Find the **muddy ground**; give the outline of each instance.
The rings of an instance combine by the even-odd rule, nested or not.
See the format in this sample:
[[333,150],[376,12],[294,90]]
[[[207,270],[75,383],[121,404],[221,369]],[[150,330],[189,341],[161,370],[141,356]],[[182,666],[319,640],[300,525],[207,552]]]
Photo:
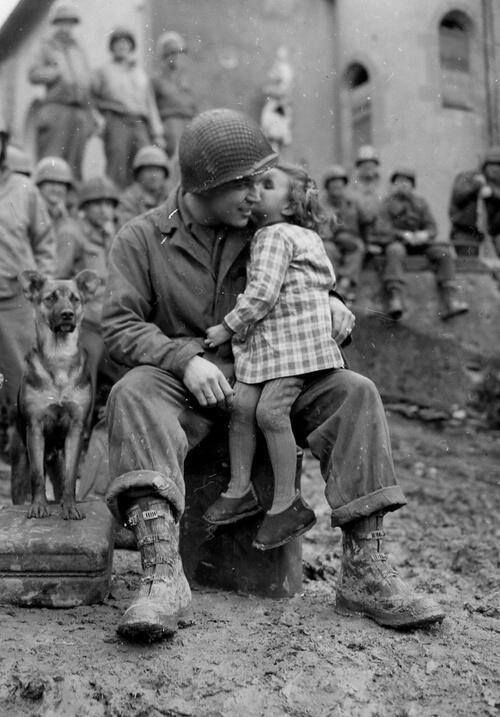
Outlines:
[[[455,426],[439,429],[390,414],[396,462],[410,505],[385,520],[390,532],[389,548],[400,571],[415,587],[433,594],[448,614],[441,626],[402,633],[384,629],[365,619],[340,617],[334,611],[334,594],[340,554],[339,531],[332,532],[316,463],[308,457],[303,482],[304,492],[317,511],[319,524],[304,539],[304,593],[287,600],[267,600],[214,590],[194,589],[195,624],[179,632],[173,640],[151,646],[130,646],[115,636],[115,626],[138,581],[138,553],[116,551],[111,595],[104,605],[64,610],[1,608],[2,634],[0,661],[0,715],[42,717],[152,717],[167,716],[228,717],[238,716],[349,717],[491,716],[500,714],[500,433]],[[1,487],[4,500],[8,490],[4,479]]]

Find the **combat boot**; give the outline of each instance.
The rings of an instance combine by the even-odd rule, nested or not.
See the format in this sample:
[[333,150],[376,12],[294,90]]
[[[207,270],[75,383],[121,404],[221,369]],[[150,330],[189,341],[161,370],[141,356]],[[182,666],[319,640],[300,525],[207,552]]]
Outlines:
[[384,535],[382,529],[382,515],[376,514],[367,518],[352,522],[343,528],[343,554],[340,577],[336,595],[336,610],[342,615],[359,615],[371,618],[382,626],[397,628],[412,628],[442,621],[445,615],[440,607],[429,597],[414,593],[398,574],[395,568],[389,563],[387,555],[381,552],[381,541]]
[[399,320],[402,318],[405,308],[401,288],[394,286],[386,288],[387,300],[387,314],[394,320]]
[[456,286],[443,284],[439,289],[443,306],[443,310],[441,314],[441,319],[446,320],[455,316],[468,312],[469,308],[466,302],[459,300],[458,293]]
[[184,573],[178,547],[178,529],[168,502],[156,495],[134,499],[125,510],[128,527],[134,532],[141,558],[143,573],[138,593],[124,614],[117,629],[118,634],[130,640],[150,642],[167,637],[175,633],[179,625],[189,624],[191,612],[191,591]]

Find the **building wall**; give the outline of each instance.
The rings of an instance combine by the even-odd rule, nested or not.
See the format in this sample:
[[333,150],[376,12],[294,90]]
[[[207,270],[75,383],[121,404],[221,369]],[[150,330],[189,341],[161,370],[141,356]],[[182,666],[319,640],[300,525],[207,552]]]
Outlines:
[[[339,93],[345,68],[353,61],[365,63],[373,79],[373,121],[374,143],[380,152],[385,178],[395,166],[402,164],[415,167],[418,175],[418,188],[430,201],[443,235],[448,233],[447,205],[451,182],[457,171],[476,166],[489,141],[485,105],[485,84],[482,3],[475,0],[392,0],[337,0],[338,68],[340,74]],[[438,28],[441,18],[450,10],[461,10],[471,18],[473,24],[472,41],[473,108],[469,110],[444,108],[441,101],[441,75],[439,59]],[[339,157],[348,164],[352,158],[344,133],[339,139]],[[494,14],[498,36],[498,9]]]
[[333,40],[334,0],[225,0],[168,0],[151,0],[151,24],[154,41],[165,30],[176,30],[186,38],[190,49],[188,59],[195,89],[202,109],[223,106],[244,110],[258,119],[262,103],[262,88],[279,46],[286,46],[295,74],[295,85],[293,95],[293,144],[288,157],[306,162],[314,173],[322,170],[326,160],[333,158],[335,137],[333,108],[334,98],[334,45]]

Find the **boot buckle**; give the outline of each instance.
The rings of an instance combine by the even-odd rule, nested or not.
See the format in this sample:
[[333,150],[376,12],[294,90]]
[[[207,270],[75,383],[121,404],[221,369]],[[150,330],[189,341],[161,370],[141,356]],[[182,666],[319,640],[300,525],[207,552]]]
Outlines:
[[368,540],[377,539],[377,540],[381,539],[385,536],[385,532],[381,530],[375,530],[368,533],[358,534],[355,535],[356,540]]
[[170,534],[166,532],[161,532],[153,535],[145,536],[137,540],[137,544],[139,548],[143,547],[145,545],[151,545],[158,542],[167,541],[171,538]]
[[146,521],[152,520],[164,516],[164,512],[159,512],[155,509],[149,509],[142,512],[143,519]]

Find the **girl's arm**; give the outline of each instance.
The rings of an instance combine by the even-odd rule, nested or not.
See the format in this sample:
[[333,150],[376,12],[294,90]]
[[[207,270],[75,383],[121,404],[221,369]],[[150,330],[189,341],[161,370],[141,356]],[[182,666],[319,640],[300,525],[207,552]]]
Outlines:
[[276,228],[266,228],[258,232],[253,240],[251,252],[248,281],[244,293],[239,296],[235,307],[224,319],[225,326],[242,338],[253,325],[267,315],[277,302],[287,271],[293,256],[293,243],[281,226],[277,225]]

